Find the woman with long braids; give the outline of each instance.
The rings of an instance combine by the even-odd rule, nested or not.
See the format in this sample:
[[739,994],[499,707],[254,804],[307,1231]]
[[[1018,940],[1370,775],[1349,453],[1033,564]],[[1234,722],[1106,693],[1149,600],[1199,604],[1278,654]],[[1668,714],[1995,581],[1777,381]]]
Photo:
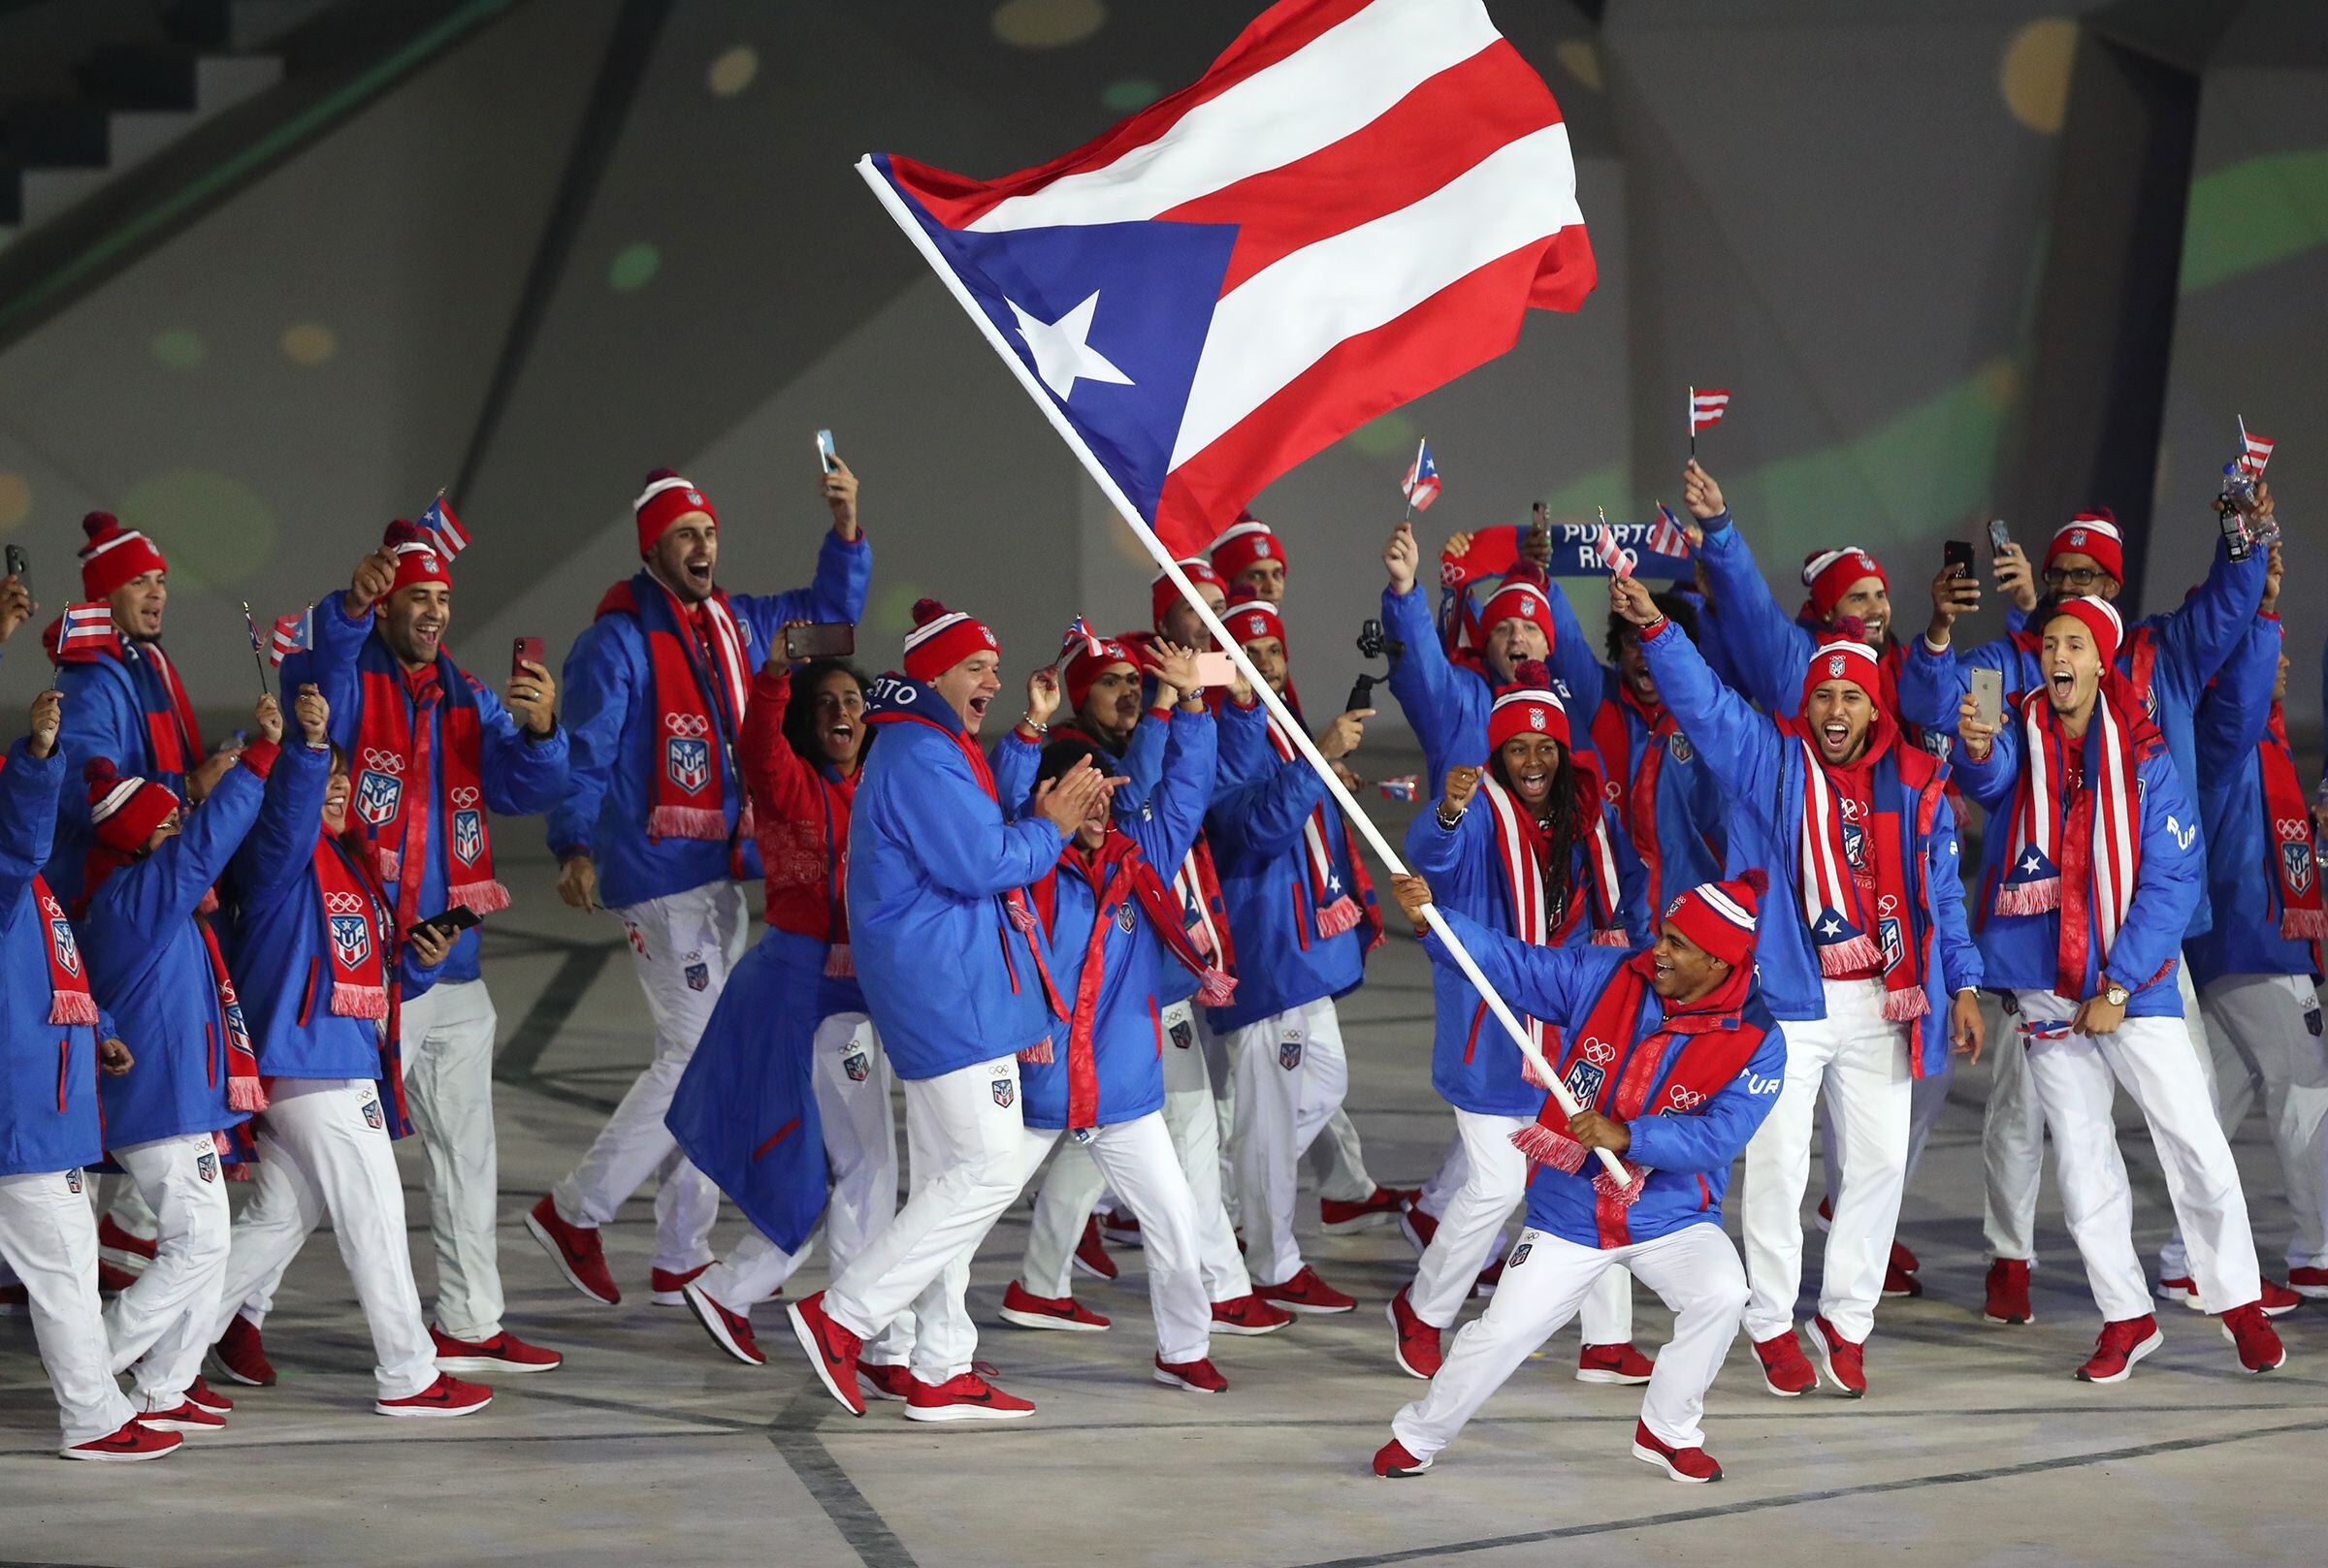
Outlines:
[[[1526,659],[1491,704],[1487,766],[1451,765],[1438,811],[1418,817],[1406,838],[1408,861],[1431,883],[1438,901],[1517,940],[1540,945],[1639,944],[1649,932],[1642,870],[1613,809],[1604,804],[1598,760],[1571,751],[1569,721],[1544,663]],[[1511,1140],[1534,1123],[1547,1091],[1524,1072],[1522,1056],[1471,985],[1453,970],[1436,969],[1433,1082],[1456,1111],[1458,1139],[1432,1187],[1448,1193],[1435,1225],[1420,1211],[1406,1216],[1410,1238],[1423,1248],[1416,1277],[1388,1306],[1398,1364],[1411,1375],[1428,1380],[1441,1362],[1441,1342],[1497,1247],[1503,1223],[1524,1195],[1528,1161]],[[1581,1314],[1585,1341],[1576,1375],[1583,1382],[1645,1383],[1652,1363],[1630,1344],[1630,1276],[1613,1268],[1597,1284]],[[1524,1019],[1540,1051],[1551,1052],[1543,1023]]]

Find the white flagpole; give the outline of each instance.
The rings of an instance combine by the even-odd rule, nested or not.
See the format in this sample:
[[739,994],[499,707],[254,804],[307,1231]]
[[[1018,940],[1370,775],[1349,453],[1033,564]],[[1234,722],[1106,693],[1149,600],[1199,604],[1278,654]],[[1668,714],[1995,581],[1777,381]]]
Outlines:
[[[1356,829],[1394,877],[1408,875],[1406,866],[1342,784],[1307,731],[1256,669],[1239,642],[1199,592],[1060,409],[971,295],[868,156],[855,166],[900,228],[914,243],[1124,521],[1226,653],[1271,715],[1275,717],[1343,813],[1346,824]],[[1434,931],[1567,1116],[1573,1117],[1582,1109],[1437,909],[1427,904],[1422,912],[1426,924]],[[1594,1150],[1613,1181],[1630,1180],[1621,1161],[1608,1149]]]

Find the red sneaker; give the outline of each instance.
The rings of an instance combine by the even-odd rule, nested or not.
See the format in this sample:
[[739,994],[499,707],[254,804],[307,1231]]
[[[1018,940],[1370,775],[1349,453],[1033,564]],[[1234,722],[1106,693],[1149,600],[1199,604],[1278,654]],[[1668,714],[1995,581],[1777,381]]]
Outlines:
[[1212,1307],[1212,1332],[1239,1336],[1256,1336],[1275,1332],[1290,1325],[1295,1320],[1293,1315],[1261,1299],[1257,1295],[1248,1292],[1245,1296],[1227,1301],[1213,1303]]
[[135,1462],[161,1458],[182,1447],[183,1439],[178,1432],[156,1428],[134,1417],[114,1432],[88,1442],[60,1449],[60,1456],[69,1459],[108,1462]]
[[1422,1322],[1411,1307],[1407,1290],[1402,1289],[1386,1306],[1386,1317],[1394,1330],[1393,1353],[1398,1366],[1408,1375],[1426,1381],[1436,1375],[1443,1361],[1440,1329]]
[[1471,1294],[1481,1297],[1492,1297],[1501,1282],[1504,1268],[1504,1260],[1498,1259],[1479,1273],[1474,1282]]
[[2105,1323],[2092,1356],[2074,1374],[2077,1379],[2095,1384],[2116,1384],[2126,1380],[2135,1364],[2164,1344],[2153,1315],[2146,1315],[2141,1318]]
[[1988,1322],[2006,1325],[2020,1325],[2033,1322],[2034,1316],[2030,1296],[2030,1265],[2029,1261],[1998,1258],[1992,1261],[1987,1272],[1984,1316]]
[[1005,1322],[1023,1328],[1090,1332],[1103,1331],[1111,1328],[1111,1320],[1078,1303],[1073,1297],[1048,1298],[1035,1296],[1014,1279],[1007,1288],[999,1314]]
[[231,1399],[210,1390],[203,1378],[197,1375],[186,1392],[186,1400],[201,1409],[221,1417],[231,1414],[234,1407]]
[[1753,1349],[1762,1364],[1765,1387],[1773,1394],[1784,1397],[1795,1397],[1818,1387],[1818,1375],[1803,1352],[1795,1330],[1789,1328],[1767,1339],[1753,1342]]
[[1103,1280],[1115,1280],[1118,1274],[1118,1267],[1106,1251],[1100,1233],[1096,1217],[1089,1217],[1073,1255],[1073,1270]]
[[207,1433],[223,1431],[227,1424],[226,1417],[202,1408],[189,1400],[169,1411],[141,1413],[137,1418],[138,1423],[157,1430],[189,1433]]
[[1399,1226],[1406,1238],[1418,1254],[1426,1250],[1432,1242],[1439,1224],[1439,1220],[1417,1206],[1409,1206],[1399,1214]]
[[1377,1451],[1374,1456],[1372,1468],[1376,1477],[1396,1479],[1418,1475],[1430,1469],[1434,1460],[1430,1458],[1417,1458],[1394,1439]]
[[555,1370],[564,1362],[562,1354],[531,1344],[504,1330],[484,1341],[457,1340],[432,1326],[430,1331],[435,1347],[435,1360],[440,1372],[501,1374],[531,1374]]
[[1863,1342],[1855,1343],[1842,1336],[1824,1316],[1820,1314],[1811,1321],[1809,1331],[1821,1369],[1828,1380],[1836,1385],[1847,1398],[1863,1397],[1867,1389],[1863,1367]]
[[1355,1305],[1355,1298],[1327,1286],[1310,1265],[1305,1264],[1294,1276],[1277,1286],[1256,1286],[1256,1294],[1263,1299],[1295,1313],[1337,1314],[1351,1311]]
[[1895,1263],[1887,1265],[1887,1272],[1881,1293],[1883,1296],[1892,1298],[1921,1296],[1924,1291],[1922,1283],[1913,1273],[1903,1270]]
[[1032,1402],[996,1389],[975,1370],[956,1376],[938,1386],[915,1380],[904,1416],[910,1421],[936,1423],[1016,1420],[1031,1416],[1035,1408]]
[[2267,1372],[2285,1363],[2286,1354],[2260,1302],[2251,1302],[2220,1314],[2222,1335],[2236,1347],[2244,1370],[2251,1374]]
[[2276,1318],[2294,1311],[2302,1304],[2303,1296],[2287,1286],[2267,1278],[2261,1280],[2259,1305],[2265,1316]]
[[887,1401],[904,1402],[908,1400],[916,1381],[906,1364],[881,1364],[859,1362],[857,1369],[858,1375],[870,1389],[872,1397]]
[[416,1394],[394,1400],[376,1400],[374,1408],[377,1414],[394,1417],[448,1419],[470,1415],[487,1407],[493,1400],[493,1390],[441,1373],[429,1388]]
[[1582,1347],[1575,1379],[1589,1384],[1637,1386],[1649,1383],[1653,1368],[1653,1361],[1629,1343],[1603,1345],[1586,1345]]
[[138,1236],[122,1228],[110,1212],[100,1217],[97,1232],[100,1258],[114,1264],[133,1276],[143,1271],[156,1258],[158,1239]]
[[101,1258],[97,1265],[97,1284],[100,1296],[116,1296],[134,1285],[139,1277],[137,1272],[117,1265]]
[[1183,1362],[1165,1362],[1160,1356],[1155,1360],[1152,1375],[1157,1383],[1190,1392],[1209,1394],[1226,1392],[1229,1384],[1207,1358]]
[[0,1286],[0,1316],[28,1316],[30,1311],[27,1288],[19,1284]]
[[229,1380],[246,1386],[273,1386],[276,1380],[276,1375],[265,1354],[259,1328],[238,1312],[210,1352],[210,1362]]
[[2204,1311],[2195,1283],[2191,1276],[2167,1277],[2162,1275],[2158,1282],[2155,1293],[2161,1299],[2180,1303],[2195,1311]]
[[1635,1457],[1662,1468],[1671,1480],[1686,1484],[1704,1484],[1723,1480],[1723,1469],[1700,1448],[1676,1449],[1657,1438],[1643,1423],[1637,1423],[1632,1451]]
[[755,1366],[764,1365],[766,1358],[757,1345],[748,1316],[731,1310],[712,1296],[692,1279],[682,1287],[682,1298],[716,1345],[738,1361]]
[[622,1297],[603,1258],[601,1242],[596,1228],[570,1225],[559,1215],[553,1199],[545,1194],[530,1211],[526,1220],[527,1229],[548,1253],[569,1284],[589,1297],[608,1305],[618,1304]]
[[670,1306],[687,1305],[684,1290],[687,1284],[701,1275],[712,1264],[708,1262],[684,1271],[671,1271],[657,1267],[652,1268],[650,1278],[651,1297],[653,1304]]
[[1367,1198],[1353,1201],[1320,1198],[1320,1219],[1324,1229],[1331,1233],[1345,1233],[1368,1228],[1399,1215],[1419,1197],[1420,1188],[1385,1188],[1377,1186]]
[[1144,1248],[1143,1232],[1137,1217],[1128,1211],[1117,1210],[1100,1217],[1100,1232],[1106,1243],[1121,1247]]
[[2328,1267],[2306,1266],[2290,1268],[2286,1286],[2294,1293],[2302,1296],[2314,1299],[2328,1298]]
[[1895,1239],[1892,1244],[1889,1257],[1888,1269],[1912,1275],[1920,1272],[1920,1262],[1912,1251]]
[[798,1340],[826,1391],[852,1414],[862,1417],[865,1403],[857,1384],[857,1359],[862,1343],[858,1336],[827,1316],[822,1303],[825,1293],[821,1291],[788,1307],[788,1316]]

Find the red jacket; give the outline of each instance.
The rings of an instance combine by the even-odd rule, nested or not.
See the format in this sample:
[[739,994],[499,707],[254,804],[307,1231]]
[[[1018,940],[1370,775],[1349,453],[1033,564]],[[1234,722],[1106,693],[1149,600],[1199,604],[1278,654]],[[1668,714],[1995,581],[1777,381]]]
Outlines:
[[739,740],[740,761],[754,816],[754,831],[765,871],[766,923],[781,930],[841,945],[849,941],[845,903],[846,856],[857,776],[842,777],[828,765],[810,763],[792,749],[782,731],[791,693],[790,670],[756,672]]

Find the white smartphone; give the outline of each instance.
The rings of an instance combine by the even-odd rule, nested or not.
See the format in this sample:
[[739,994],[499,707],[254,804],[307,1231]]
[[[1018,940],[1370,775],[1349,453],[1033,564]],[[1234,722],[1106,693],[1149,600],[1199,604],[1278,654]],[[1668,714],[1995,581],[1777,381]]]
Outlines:
[[1969,673],[1969,688],[1975,701],[1976,716],[1982,723],[1993,727],[2001,725],[2002,692],[2002,671],[1993,667],[1976,666]]
[[820,429],[816,433],[816,445],[823,472],[829,474],[837,471],[837,463],[831,431]]
[[1235,663],[1227,653],[1199,653],[1196,662],[1199,674],[1204,686],[1209,688],[1224,688],[1233,685],[1235,678]]

